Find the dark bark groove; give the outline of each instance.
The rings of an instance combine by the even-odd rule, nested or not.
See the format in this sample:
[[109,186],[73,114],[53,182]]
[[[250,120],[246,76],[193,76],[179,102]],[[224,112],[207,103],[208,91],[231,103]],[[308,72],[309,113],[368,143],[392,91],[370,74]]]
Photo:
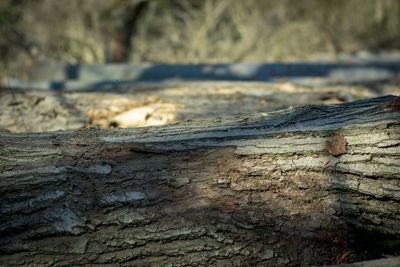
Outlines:
[[[82,131],[29,134],[0,134],[1,161],[0,188],[0,265],[82,265],[86,264],[140,266],[157,265],[190,266],[197,265],[246,266],[307,265],[340,263],[356,260],[381,257],[383,253],[397,255],[400,241],[400,117],[394,95],[331,106],[303,106],[266,114],[209,122],[191,122],[159,127],[111,130],[87,129]],[[341,152],[335,155],[335,144]]]

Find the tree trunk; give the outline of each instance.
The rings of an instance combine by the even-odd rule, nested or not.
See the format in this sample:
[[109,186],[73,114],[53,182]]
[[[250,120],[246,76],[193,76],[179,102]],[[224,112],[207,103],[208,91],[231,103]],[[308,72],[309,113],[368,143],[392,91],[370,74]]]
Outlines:
[[78,265],[87,264],[139,266],[194,265],[248,266],[305,265],[339,263],[398,253],[400,238],[400,99],[388,96],[330,106],[302,106],[272,113],[206,122],[189,122],[167,126],[129,129],[101,130],[94,128],[72,132],[53,132],[33,134],[0,134],[1,177],[0,196],[0,265]]
[[129,62],[129,58],[131,51],[131,41],[134,33],[137,27],[138,18],[148,5],[147,1],[138,2],[133,4],[126,3],[118,1],[115,1],[114,5],[115,5],[112,11],[113,32],[112,35],[110,57],[109,62]]

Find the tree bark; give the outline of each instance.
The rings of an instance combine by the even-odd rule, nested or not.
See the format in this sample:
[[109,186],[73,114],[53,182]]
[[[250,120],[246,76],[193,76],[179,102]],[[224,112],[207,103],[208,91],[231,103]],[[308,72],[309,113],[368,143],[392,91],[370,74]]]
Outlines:
[[96,128],[70,132],[53,132],[33,134],[0,134],[1,179],[0,194],[0,265],[81,265],[166,266],[220,265],[225,266],[289,266],[340,263],[398,253],[400,230],[400,100],[393,95],[342,104],[327,106],[320,105],[302,106],[281,111],[237,118],[198,122],[189,122],[166,126],[130,129],[100,130]]

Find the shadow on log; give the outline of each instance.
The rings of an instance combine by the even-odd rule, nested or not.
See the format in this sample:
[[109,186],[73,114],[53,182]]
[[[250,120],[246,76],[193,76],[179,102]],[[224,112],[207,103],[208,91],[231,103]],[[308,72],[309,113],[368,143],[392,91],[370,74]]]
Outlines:
[[334,264],[381,257],[385,254],[398,255],[400,239],[400,116],[395,96],[382,97],[335,105],[302,106],[280,111],[239,118],[177,124],[165,126],[130,129],[102,130],[95,128],[71,132],[53,132],[33,134],[0,134],[1,179],[0,184],[0,265],[54,265],[59,266],[85,264],[140,266],[188,265],[255,266],[288,266]]

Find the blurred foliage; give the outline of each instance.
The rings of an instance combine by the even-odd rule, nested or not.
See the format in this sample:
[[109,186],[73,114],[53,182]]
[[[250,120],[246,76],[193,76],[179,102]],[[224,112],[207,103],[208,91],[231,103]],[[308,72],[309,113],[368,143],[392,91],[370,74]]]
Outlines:
[[[48,60],[89,63],[106,63],[118,14],[114,11],[120,9],[125,10],[142,2],[147,2],[146,8],[140,12],[131,39],[131,49],[127,61],[136,62],[195,63],[236,62],[240,61],[251,62],[305,60],[318,53],[354,52],[360,50],[400,49],[400,0],[282,0],[278,1],[268,0],[121,0],[39,0],[33,1],[11,0],[2,0],[0,6],[0,56],[10,69],[15,69],[12,65],[21,66],[28,58],[37,57]],[[38,47],[38,54],[26,53],[23,38]]]
[[17,22],[20,17],[20,11],[17,7],[23,3],[23,1],[21,0],[4,0],[0,2],[0,26],[4,27],[6,25],[11,25]]
[[21,11],[19,7],[23,4],[23,0],[2,0],[0,3],[0,77],[5,73],[6,67],[8,63],[6,59],[12,58],[11,54],[11,50],[13,45],[13,40],[9,37],[10,27],[17,23],[21,16]]

